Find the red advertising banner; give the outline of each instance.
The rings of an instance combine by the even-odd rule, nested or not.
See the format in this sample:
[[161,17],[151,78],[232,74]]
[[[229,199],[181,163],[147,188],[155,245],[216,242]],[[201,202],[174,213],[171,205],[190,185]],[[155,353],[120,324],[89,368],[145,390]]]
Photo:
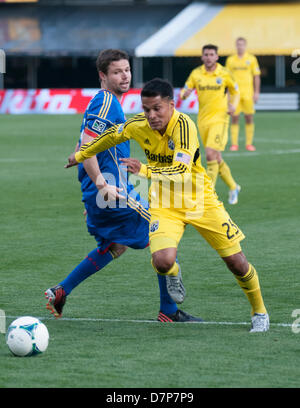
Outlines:
[[37,2],[40,0],[0,0],[0,4],[1,2],[6,3],[24,3]]
[[[17,89],[15,90],[0,90],[0,114],[83,114],[90,100],[100,89],[37,89],[27,90]],[[131,89],[129,92],[123,95],[121,102],[125,114],[133,114],[142,112],[140,93],[140,89]],[[186,113],[197,113],[198,103],[196,93],[193,93],[187,100],[183,101],[179,98],[180,89],[174,89],[175,97],[175,103],[176,109]]]

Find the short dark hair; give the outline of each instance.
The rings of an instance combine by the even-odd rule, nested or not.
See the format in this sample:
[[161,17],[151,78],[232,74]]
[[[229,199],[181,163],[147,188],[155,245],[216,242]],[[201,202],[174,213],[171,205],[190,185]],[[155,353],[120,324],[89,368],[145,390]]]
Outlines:
[[98,56],[96,62],[96,67],[98,72],[102,72],[105,74],[107,74],[109,66],[113,61],[117,61],[125,59],[125,60],[129,61],[129,57],[127,53],[124,51],[117,49],[106,49],[102,51],[101,51]]
[[215,51],[217,54],[218,52],[218,46],[211,44],[207,44],[203,46],[202,49],[202,53],[207,49],[211,50],[210,49],[216,50]]
[[146,83],[142,89],[141,94],[142,97],[152,97],[161,96],[161,98],[165,98],[174,99],[174,93],[172,85],[166,80],[164,80],[160,78],[154,78]]
[[243,42],[247,43],[247,40],[243,37],[239,37],[236,39],[236,43],[238,41],[245,41]]

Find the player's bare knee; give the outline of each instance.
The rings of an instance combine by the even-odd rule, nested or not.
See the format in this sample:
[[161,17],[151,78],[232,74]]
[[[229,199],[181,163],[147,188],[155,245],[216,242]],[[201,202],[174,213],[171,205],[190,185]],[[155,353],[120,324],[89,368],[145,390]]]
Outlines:
[[163,274],[166,274],[172,267],[174,263],[174,262],[169,261],[165,259],[159,259],[161,260],[156,260],[156,262],[153,262],[154,267],[158,270],[157,271]]
[[249,114],[251,115],[245,115],[245,120],[246,124],[252,124],[253,122],[253,115]]
[[239,252],[239,253],[226,257],[223,258],[223,259],[227,266],[230,271],[236,275],[240,276],[244,276],[248,271],[249,269],[249,265],[247,260],[243,252]]
[[208,161],[212,161],[217,160],[219,163],[221,157],[220,152],[219,152],[215,150],[210,148],[206,148],[205,153],[206,151],[206,160]]
[[210,152],[206,152],[206,160],[209,161],[213,161],[217,159],[216,155],[214,153]]
[[232,118],[232,124],[238,124],[239,122],[239,116],[237,115],[233,115]]
[[217,158],[216,159],[219,164],[221,163],[223,159],[222,156],[221,152],[217,152]]
[[152,257],[152,261],[153,265],[157,270],[159,272],[164,274],[168,272],[172,267],[173,266],[176,259],[176,255],[171,254],[161,253],[154,253]]

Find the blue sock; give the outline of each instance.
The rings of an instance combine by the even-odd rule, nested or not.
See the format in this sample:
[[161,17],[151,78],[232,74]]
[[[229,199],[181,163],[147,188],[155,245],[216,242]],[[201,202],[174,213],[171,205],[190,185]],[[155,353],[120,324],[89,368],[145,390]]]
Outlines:
[[70,294],[72,290],[84,280],[106,266],[110,262],[113,260],[113,256],[111,255],[110,250],[104,253],[100,253],[97,248],[88,254],[88,256],[67,276],[59,285],[63,286],[67,296]]
[[157,274],[159,284],[160,292],[160,311],[161,311],[166,314],[172,314],[176,312],[178,308],[177,309],[177,304],[172,300],[168,293],[166,285],[166,277],[159,274]]

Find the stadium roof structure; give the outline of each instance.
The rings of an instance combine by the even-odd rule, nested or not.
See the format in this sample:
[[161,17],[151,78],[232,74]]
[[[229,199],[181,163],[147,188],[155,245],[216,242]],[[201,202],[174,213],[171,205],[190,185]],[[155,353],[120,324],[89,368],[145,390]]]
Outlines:
[[137,46],[161,28],[184,8],[183,4],[149,6],[145,5],[93,6],[63,6],[11,5],[0,3],[0,49],[4,50],[7,55],[14,55],[21,56],[25,55],[50,56],[87,56],[97,54],[101,49],[110,48],[121,48],[132,54]]
[[234,45],[236,38],[243,37],[247,38],[249,52],[259,55],[292,55],[300,46],[299,40],[300,36],[300,3],[262,4],[216,4],[195,2],[189,5],[157,32],[136,48],[135,53],[136,57],[165,56],[200,56],[203,44],[218,44],[220,55],[228,55],[236,52]]

